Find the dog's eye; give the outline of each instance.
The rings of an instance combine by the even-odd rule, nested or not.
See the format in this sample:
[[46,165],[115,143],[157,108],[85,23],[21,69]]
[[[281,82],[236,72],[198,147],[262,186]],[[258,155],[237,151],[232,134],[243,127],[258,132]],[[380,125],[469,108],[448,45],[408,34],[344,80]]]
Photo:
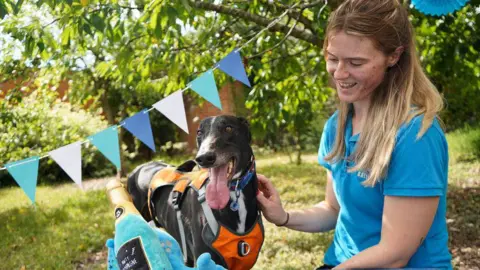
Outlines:
[[201,130],[197,130],[197,136],[201,136],[202,135],[202,131]]
[[233,127],[229,126],[226,126],[225,129],[226,132],[231,133],[233,131]]

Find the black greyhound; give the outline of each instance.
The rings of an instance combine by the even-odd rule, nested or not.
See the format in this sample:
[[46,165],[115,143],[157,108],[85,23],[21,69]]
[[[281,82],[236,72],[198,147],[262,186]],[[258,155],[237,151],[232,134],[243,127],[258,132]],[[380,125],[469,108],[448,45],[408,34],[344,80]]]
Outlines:
[[[236,265],[229,263],[222,251],[212,246],[212,242],[216,241],[221,230],[215,231],[211,226],[209,217],[214,218],[218,224],[237,236],[246,236],[256,227],[261,227],[261,242],[256,251],[258,253],[263,242],[263,227],[256,198],[258,183],[255,171],[255,163],[251,146],[251,136],[248,123],[244,118],[225,115],[207,118],[201,121],[197,134],[197,145],[199,149],[194,162],[187,162],[177,168],[177,171],[190,171],[197,164],[203,169],[208,171],[208,177],[204,190],[207,204],[203,205],[199,201],[199,192],[193,188],[187,188],[184,193],[180,209],[182,224],[178,224],[175,207],[172,201],[172,192],[173,186],[164,187],[152,197],[148,199],[148,194],[151,182],[157,172],[171,165],[159,162],[152,162],[138,166],[128,177],[127,188],[132,197],[135,206],[148,221],[152,219],[174,237],[178,242],[182,243],[181,231],[183,227],[186,250],[186,259],[187,265],[192,266],[200,254],[208,251],[215,262],[229,268],[242,269],[249,269],[255,262],[258,254],[254,255],[254,259],[249,267],[239,266],[238,257]],[[239,245],[239,257],[246,256],[241,252],[249,252],[250,246],[244,247]],[[152,207],[151,216],[148,210],[148,202]],[[204,213],[210,211],[214,216]],[[231,246],[223,249],[231,249]]]

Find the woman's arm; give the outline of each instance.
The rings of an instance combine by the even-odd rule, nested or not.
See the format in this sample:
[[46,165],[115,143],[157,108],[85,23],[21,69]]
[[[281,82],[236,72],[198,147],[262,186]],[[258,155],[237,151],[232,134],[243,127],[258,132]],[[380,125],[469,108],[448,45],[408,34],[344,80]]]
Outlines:
[[[293,211],[289,212],[289,216],[288,223],[284,225],[291,229],[307,232],[322,232],[332,230],[335,226],[338,214],[340,208],[333,190],[331,172],[327,170],[327,180],[325,200],[308,209]],[[283,224],[287,219],[287,212],[283,209],[280,198],[278,193],[269,180],[264,175],[258,175],[260,190],[261,191],[257,197],[265,217],[269,221],[275,224]]]
[[382,225],[381,240],[378,244],[363,251],[336,267],[339,269],[350,268],[377,268],[392,267],[397,268],[404,267],[409,261],[411,257],[422,243],[426,236],[431,226],[438,207],[439,197],[408,197],[386,196],[384,206],[382,221]]

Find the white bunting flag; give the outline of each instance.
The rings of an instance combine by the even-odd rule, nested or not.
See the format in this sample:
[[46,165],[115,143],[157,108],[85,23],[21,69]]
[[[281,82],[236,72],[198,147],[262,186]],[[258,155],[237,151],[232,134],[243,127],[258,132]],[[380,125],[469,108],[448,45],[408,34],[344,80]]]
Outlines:
[[182,93],[182,91],[178,91],[163,99],[154,104],[153,107],[182,129],[188,134],[188,126],[186,118],[184,103]]
[[70,144],[49,152],[50,157],[68,174],[73,181],[83,189],[82,182],[81,159],[81,142],[76,142],[71,144]]

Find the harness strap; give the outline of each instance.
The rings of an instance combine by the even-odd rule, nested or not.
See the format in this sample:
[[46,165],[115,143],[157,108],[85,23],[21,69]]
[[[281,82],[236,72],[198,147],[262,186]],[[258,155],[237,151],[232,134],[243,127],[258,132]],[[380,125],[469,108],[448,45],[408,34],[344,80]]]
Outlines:
[[211,209],[206,202],[205,193],[206,188],[204,184],[199,191],[198,189],[198,200],[201,205],[202,208],[206,219],[209,226],[214,236],[216,236],[218,231],[218,224],[215,218]]
[[176,216],[180,234],[182,247],[182,250],[184,262],[185,264],[187,261],[187,254],[186,237],[184,231],[184,227],[181,218],[181,211],[179,207],[177,210],[176,208]]
[[173,167],[167,167],[157,172],[151,182],[148,191],[147,199],[148,211],[155,223],[158,227],[160,225],[156,217],[154,209],[155,206],[153,205],[152,198],[156,190],[162,186],[167,185],[174,185],[175,181],[183,175]]
[[184,230],[184,228],[181,216],[181,208],[180,206],[182,201],[183,195],[187,187],[190,182],[190,179],[186,178],[181,178],[176,182],[174,187],[172,191],[172,203],[176,212],[176,217],[179,229],[182,247],[183,258],[185,264],[187,261],[187,253],[186,238]]

